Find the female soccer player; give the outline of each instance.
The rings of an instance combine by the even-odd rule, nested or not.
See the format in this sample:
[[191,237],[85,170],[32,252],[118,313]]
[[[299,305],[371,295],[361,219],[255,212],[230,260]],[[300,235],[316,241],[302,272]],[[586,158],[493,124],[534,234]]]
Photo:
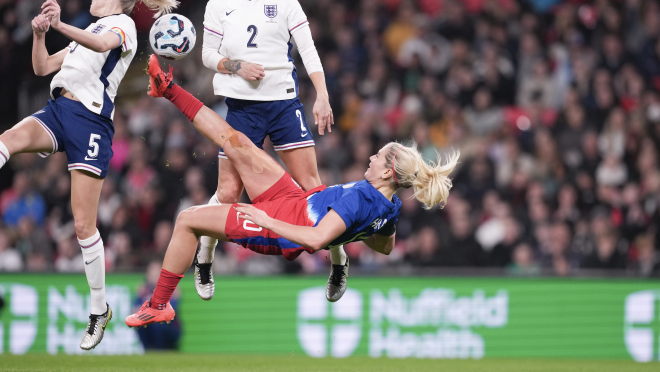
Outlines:
[[169,304],[172,293],[193,261],[198,236],[205,235],[226,241],[235,242],[258,253],[283,256],[292,261],[304,251],[311,253],[326,248],[362,240],[373,250],[386,254],[391,252],[395,239],[395,226],[402,202],[393,194],[401,187],[414,189],[416,198],[428,208],[446,202],[451,185],[449,175],[457,163],[458,155],[453,154],[445,164],[426,164],[415,146],[409,147],[396,143],[389,143],[372,157],[363,181],[329,187],[320,186],[307,192],[300,189],[284,169],[245,135],[235,130],[219,116],[177,85],[171,83],[173,76],[162,74],[154,56],[150,68],[152,96],[163,96],[175,104],[193,123],[202,134],[223,148],[228,158],[232,161],[254,204],[212,205],[190,208],[179,214],[165,258],[157,286],[150,301],[146,301],[137,313],[126,318],[126,325],[133,327],[145,326],[155,322],[170,322],[174,317],[174,311]]
[[[105,328],[112,316],[112,312],[105,299],[105,267],[103,242],[96,227],[96,219],[100,193],[112,153],[114,101],[118,86],[134,56],[137,44],[135,24],[128,15],[138,0],[92,0],[90,14],[101,18],[82,30],[60,21],[60,7],[55,0],[47,0],[42,6],[42,13],[32,20],[33,34],[33,48],[32,53],[33,67],[36,75],[44,76],[60,70],[54,77],[50,85],[51,99],[43,109],[26,118],[0,136],[0,169],[12,155],[19,153],[38,153],[42,158],[59,151],[66,151],[71,179],[71,199],[76,233],[82,250],[86,275],[91,291],[91,315],[80,345],[85,351],[94,348],[102,340]],[[50,26],[72,40],[71,44],[54,55],[49,55],[45,46],[45,34]],[[168,11],[178,4],[175,0],[142,0],[150,9],[158,9],[158,15]]]
[[[263,0],[231,2],[223,0],[210,0],[207,5],[204,23],[203,60],[206,67],[217,72],[213,81],[215,94],[225,96],[228,108],[227,121],[232,127],[246,135],[258,148],[262,148],[264,138],[268,135],[295,181],[306,191],[322,185],[317,170],[313,137],[310,133],[302,105],[298,98],[298,87],[297,72],[290,54],[292,47],[291,38],[295,41],[306,70],[316,90],[317,98],[313,108],[314,120],[323,135],[326,128],[330,131],[333,120],[322,65],[314,44],[306,15],[297,0],[281,0],[275,3]],[[238,201],[243,190],[243,184],[237,171],[221,148],[219,154],[219,175],[217,191],[208,204],[231,204]],[[214,284],[211,269],[217,239],[203,237],[200,241],[200,248],[196,264],[195,285],[200,298],[210,300],[214,294]],[[341,246],[332,249],[331,259],[333,264],[346,265],[346,256]],[[337,293],[330,293],[328,299],[332,301],[338,300]]]

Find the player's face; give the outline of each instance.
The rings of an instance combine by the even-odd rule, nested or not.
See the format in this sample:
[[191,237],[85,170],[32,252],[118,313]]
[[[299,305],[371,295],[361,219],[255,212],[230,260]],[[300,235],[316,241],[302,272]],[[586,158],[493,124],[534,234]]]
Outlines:
[[371,183],[377,180],[384,179],[391,177],[391,170],[386,165],[386,155],[389,150],[386,146],[385,148],[380,149],[377,154],[371,156],[370,159],[369,167],[365,173],[365,178]]

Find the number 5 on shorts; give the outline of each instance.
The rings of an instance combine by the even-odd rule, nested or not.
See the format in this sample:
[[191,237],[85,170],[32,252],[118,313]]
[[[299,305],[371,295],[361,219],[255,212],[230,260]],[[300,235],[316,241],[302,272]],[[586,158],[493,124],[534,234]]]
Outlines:
[[[88,152],[88,156],[91,158],[95,158],[98,156],[99,152],[99,144],[95,142],[96,140],[101,139],[101,135],[95,134],[92,133],[90,136],[89,145],[91,148]],[[86,158],[85,160],[91,160]]]

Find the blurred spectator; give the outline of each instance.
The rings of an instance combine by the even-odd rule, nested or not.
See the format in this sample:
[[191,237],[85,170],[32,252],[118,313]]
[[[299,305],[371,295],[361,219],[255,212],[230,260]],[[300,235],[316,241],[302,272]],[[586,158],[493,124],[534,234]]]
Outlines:
[[437,232],[431,227],[426,226],[422,228],[414,237],[411,237],[406,258],[407,261],[416,266],[438,266],[441,261],[439,250],[440,241]]
[[514,248],[512,256],[512,264],[508,268],[509,273],[516,276],[535,276],[540,273],[540,269],[534,259],[534,254],[529,244],[525,243],[520,243]]
[[82,273],[85,269],[85,265],[83,257],[79,247],[76,243],[73,238],[67,238],[59,241],[57,245],[57,257],[55,261],[55,270],[64,273]]
[[3,223],[8,226],[16,227],[23,218],[29,216],[37,225],[41,226],[44,222],[46,211],[46,206],[44,200],[41,195],[31,190],[31,185],[27,173],[20,172],[14,176],[14,182],[12,188],[3,192],[2,201],[3,207]]
[[[179,346],[179,341],[182,332],[181,327],[180,316],[174,319],[169,325],[167,324],[154,323],[148,327],[138,328],[137,332],[145,350],[176,350]],[[136,309],[140,307],[144,302],[150,300],[152,294],[156,286],[161,269],[161,261],[151,261],[147,266],[145,278],[145,282],[137,291],[137,297],[135,303]],[[181,292],[177,289],[174,293],[170,302],[175,311],[179,313],[178,303]]]
[[597,237],[596,246],[596,251],[591,254],[585,261],[583,265],[584,268],[603,269],[620,269],[624,268],[624,260],[622,255],[618,250],[620,241],[616,232],[608,231]]
[[23,270],[23,260],[19,252],[15,249],[10,246],[10,240],[8,235],[4,231],[0,230],[0,272],[4,271],[7,272],[17,272]]

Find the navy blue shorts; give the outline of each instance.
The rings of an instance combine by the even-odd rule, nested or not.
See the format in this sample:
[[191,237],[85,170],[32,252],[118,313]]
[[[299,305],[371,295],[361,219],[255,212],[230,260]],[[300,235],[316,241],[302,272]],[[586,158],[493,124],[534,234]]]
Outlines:
[[49,100],[46,107],[30,116],[41,124],[50,136],[53,144],[53,149],[51,153],[46,152],[38,154],[44,158],[55,152],[66,152],[69,170],[84,170],[104,178],[106,176],[110,160],[113,156],[112,143],[114,128],[112,121],[108,118],[96,114],[90,111],[80,102],[63,97],[59,97],[56,101]]
[[[302,104],[298,98],[276,101],[255,101],[226,98],[228,109],[226,120],[234,129],[246,135],[257,147],[262,148],[265,137],[269,136],[276,152],[277,151],[306,147],[315,145],[312,133],[308,127]],[[227,159],[221,147],[217,157]]]

